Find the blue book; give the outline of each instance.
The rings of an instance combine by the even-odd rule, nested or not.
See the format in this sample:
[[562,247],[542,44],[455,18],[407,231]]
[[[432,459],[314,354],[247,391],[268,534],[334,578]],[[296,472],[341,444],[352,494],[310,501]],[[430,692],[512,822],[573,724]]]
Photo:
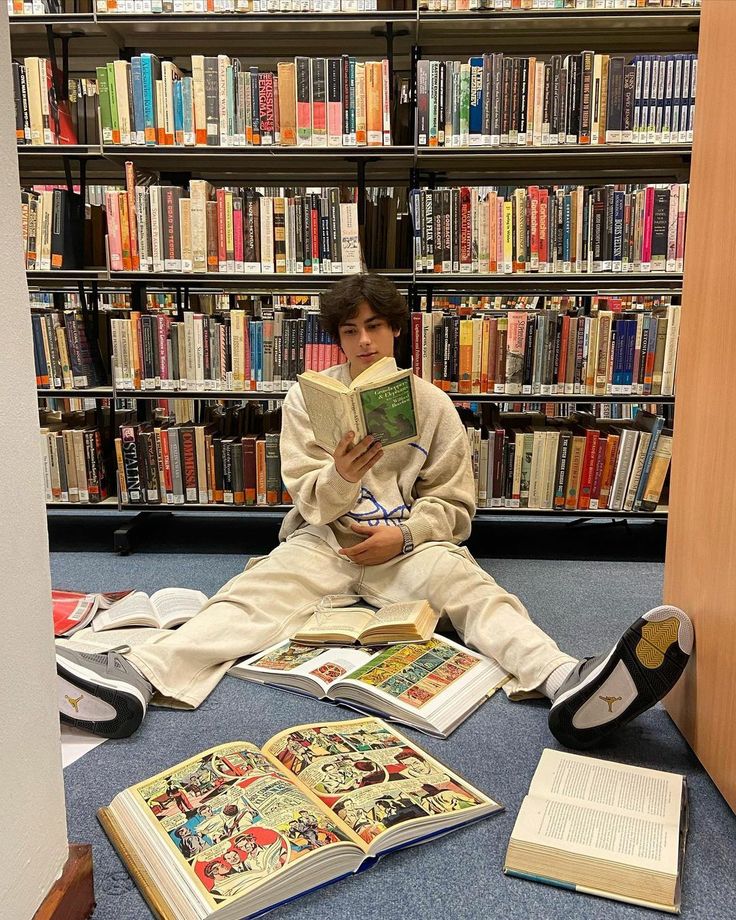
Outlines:
[[482,145],[483,133],[483,56],[470,57],[470,88],[469,111],[469,140],[471,145]]
[[625,202],[625,197],[626,193],[623,191],[614,191],[613,197],[612,250],[612,270],[620,272],[622,268],[623,250],[623,233]]
[[155,55],[148,53],[142,53],[140,57],[143,101],[145,144],[151,146],[156,146],[158,138],[156,119],[155,88],[156,80],[160,78],[161,71],[160,62]]
[[133,109],[131,121],[132,133],[132,142],[141,145],[145,143],[144,99],[140,56],[136,56],[131,59],[131,77],[133,101]]
[[686,135],[689,122],[689,108],[691,77],[692,55],[687,54],[683,56],[683,69],[681,91],[679,110],[679,132],[681,141],[685,140]]
[[562,250],[562,255],[563,263],[569,263],[571,259],[570,251],[571,247],[571,197],[568,193],[563,196],[563,217],[562,225],[563,229]]
[[622,393],[625,379],[625,362],[627,331],[627,320],[621,316],[614,319],[612,326],[612,336],[615,335],[615,342],[613,348],[612,377],[612,393]]
[[632,390],[637,326],[637,319],[625,319],[625,340],[622,373],[622,386],[624,394],[631,394]]
[[184,136],[182,86],[181,80],[173,80],[173,110],[174,132],[174,143],[177,145],[183,145]]
[[652,429],[651,436],[647,449],[633,505],[633,510],[636,511],[640,510],[643,495],[649,476],[653,460],[654,453],[661,433],[664,427],[664,418],[657,415]]

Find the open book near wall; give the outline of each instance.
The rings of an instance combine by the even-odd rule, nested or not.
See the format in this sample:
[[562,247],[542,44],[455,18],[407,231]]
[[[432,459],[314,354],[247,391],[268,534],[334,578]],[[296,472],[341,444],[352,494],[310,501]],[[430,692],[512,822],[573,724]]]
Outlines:
[[435,633],[428,642],[394,645],[384,648],[317,647],[289,640],[278,643],[263,652],[238,662],[228,671],[233,676],[305,694],[391,719],[433,735],[446,737],[501,686],[510,678],[495,661]]
[[277,734],[259,748],[243,740],[214,747],[119,793],[97,816],[156,916],[162,920],[237,920],[258,915],[300,895],[366,868],[392,850],[420,843],[500,811],[502,807],[379,719],[357,720],[295,726]]
[[685,776],[626,765],[545,748],[517,818],[506,853],[504,872],[531,880],[673,913],[680,912],[680,886],[688,822],[688,800]]
[[349,431],[355,432],[355,444],[370,434],[385,447],[408,442],[417,437],[416,403],[412,370],[397,370],[394,358],[384,357],[359,374],[348,386],[330,375],[308,370],[297,376],[317,444],[332,453],[343,436]]

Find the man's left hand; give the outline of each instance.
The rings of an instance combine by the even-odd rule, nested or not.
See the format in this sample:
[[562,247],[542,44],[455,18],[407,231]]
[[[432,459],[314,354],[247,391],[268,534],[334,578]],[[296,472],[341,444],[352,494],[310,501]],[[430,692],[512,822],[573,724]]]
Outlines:
[[401,553],[403,545],[403,533],[398,526],[385,525],[369,526],[361,524],[351,524],[352,530],[365,538],[362,542],[352,547],[339,549],[339,554],[344,555],[358,565],[377,565],[388,561]]

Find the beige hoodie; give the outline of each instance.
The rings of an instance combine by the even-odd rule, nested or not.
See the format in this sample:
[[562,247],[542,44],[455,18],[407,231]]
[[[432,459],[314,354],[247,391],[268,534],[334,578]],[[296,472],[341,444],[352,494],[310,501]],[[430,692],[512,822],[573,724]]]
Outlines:
[[[351,531],[351,523],[362,523],[370,525],[407,523],[416,546],[427,541],[461,542],[469,536],[475,508],[475,491],[469,447],[465,429],[452,402],[447,395],[432,384],[415,376],[416,412],[419,428],[416,442],[386,448],[382,457],[358,483],[347,482],[337,472],[331,455],[316,444],[299,385],[292,386],[284,401],[280,445],[282,478],[295,504],[282,523],[279,538],[284,540],[298,529],[306,527],[324,535],[327,524],[341,546],[353,545],[365,538]],[[351,381],[348,363],[328,368],[324,373],[348,385]]]

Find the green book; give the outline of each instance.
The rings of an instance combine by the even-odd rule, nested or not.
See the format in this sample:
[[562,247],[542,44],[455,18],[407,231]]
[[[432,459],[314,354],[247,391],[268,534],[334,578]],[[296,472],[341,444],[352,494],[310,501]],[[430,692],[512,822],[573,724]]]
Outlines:
[[300,386],[317,444],[332,453],[341,439],[349,430],[355,432],[355,444],[370,434],[385,447],[409,442],[417,437],[417,425],[415,409],[414,376],[411,370],[397,370],[394,359],[385,357],[365,370],[347,386],[333,377],[310,370],[298,376]]
[[96,67],[96,73],[98,86],[99,102],[99,112],[101,139],[103,144],[112,144],[112,125],[108,71],[107,66]]
[[120,129],[118,113],[116,83],[115,79],[114,62],[109,62],[106,66],[107,71],[110,112],[112,143],[120,144]]

